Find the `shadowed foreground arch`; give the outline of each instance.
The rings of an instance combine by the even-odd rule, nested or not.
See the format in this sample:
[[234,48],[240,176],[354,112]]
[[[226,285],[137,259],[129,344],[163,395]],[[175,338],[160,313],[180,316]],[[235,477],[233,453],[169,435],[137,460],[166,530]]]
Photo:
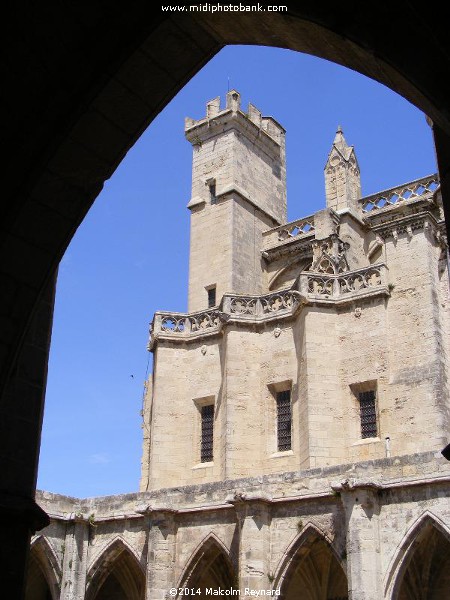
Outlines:
[[145,591],[145,575],[135,556],[122,540],[116,539],[100,556],[90,570],[87,583],[86,600],[143,600]]
[[[0,421],[3,433],[0,437],[0,456],[3,483],[0,498],[0,558],[9,582],[20,598],[30,534],[49,522],[34,502],[34,496],[51,321],[51,284],[56,268],[73,234],[103,186],[137,138],[182,86],[226,44],[251,44],[277,46],[317,55],[354,69],[387,85],[421,108],[433,119],[442,188],[448,227],[450,190],[450,43],[447,22],[436,3],[412,0],[377,4],[352,3],[332,5],[308,1],[283,13],[203,12],[167,13],[143,0],[118,0],[114,4],[93,0],[89,3],[45,3],[26,11],[21,3],[12,4],[3,19],[8,23],[3,40],[6,46],[2,86],[6,93],[3,143],[7,150],[2,181],[4,202],[0,210],[0,323]],[[406,41],[398,43],[400,33]]]
[[287,551],[273,585],[274,589],[280,589],[283,600],[295,600],[299,598],[303,600],[348,600],[348,586],[346,574],[329,540],[313,525],[309,524],[297,538]]
[[208,597],[205,591],[207,588],[228,590],[236,588],[236,577],[234,569],[230,559],[225,549],[215,536],[211,535],[204,541],[189,562],[181,578],[179,588],[183,587],[201,589],[201,596],[196,594],[196,598],[202,598],[211,597],[210,593]]
[[450,537],[447,531],[444,531],[432,517],[427,515],[425,518],[421,519],[412,532],[408,534],[401,550],[404,555],[399,568],[392,595],[393,600],[442,600],[450,596]]

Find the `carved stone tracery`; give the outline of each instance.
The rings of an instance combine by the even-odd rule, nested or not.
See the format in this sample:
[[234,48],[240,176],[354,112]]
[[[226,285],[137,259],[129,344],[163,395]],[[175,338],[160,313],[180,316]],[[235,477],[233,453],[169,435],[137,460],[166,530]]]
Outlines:
[[336,274],[349,271],[349,267],[346,256],[346,252],[349,248],[349,244],[340,240],[337,234],[331,234],[328,238],[321,240],[315,240],[312,242],[313,252],[313,260],[309,270],[314,272],[332,274]]

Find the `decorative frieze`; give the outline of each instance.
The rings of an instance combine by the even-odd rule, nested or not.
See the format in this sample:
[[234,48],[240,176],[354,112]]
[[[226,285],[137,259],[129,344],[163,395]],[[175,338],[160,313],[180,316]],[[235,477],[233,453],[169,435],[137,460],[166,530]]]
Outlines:
[[440,229],[440,224],[432,214],[428,211],[422,211],[399,218],[388,219],[377,223],[372,223],[372,230],[384,240],[391,238],[397,240],[399,236],[406,234],[410,239],[414,232],[429,228],[431,226],[434,233],[438,233]]

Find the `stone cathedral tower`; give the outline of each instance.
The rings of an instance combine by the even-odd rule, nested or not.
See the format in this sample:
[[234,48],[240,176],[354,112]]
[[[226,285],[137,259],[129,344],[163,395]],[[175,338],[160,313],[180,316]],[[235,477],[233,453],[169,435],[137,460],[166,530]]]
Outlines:
[[285,131],[281,125],[251,105],[243,112],[238,91],[231,90],[222,109],[219,97],[207,103],[205,116],[198,120],[186,119],[185,134],[193,149],[192,193],[189,202],[191,227],[188,313],[157,311],[151,325],[150,348],[154,355],[154,372],[148,383],[143,414],[144,442],[140,493],[82,500],[42,492],[38,499],[53,521],[33,542],[31,577],[27,600],[57,600],[163,600],[183,596],[279,596],[288,600],[411,600],[422,597],[438,600],[450,597],[450,467],[440,453],[450,438],[449,364],[450,352],[449,284],[446,242],[438,178],[435,174],[365,197],[361,194],[361,176],[355,152],[338,129],[325,166],[325,207],[316,213],[286,223]]
[[260,294],[264,289],[261,265],[260,240],[263,232],[286,221],[287,214],[284,129],[271,117],[263,117],[255,107],[250,104],[247,115],[240,110],[240,95],[234,90],[228,92],[225,110],[220,110],[220,98],[216,98],[207,104],[206,117],[198,121],[186,119],[185,134],[193,149],[192,195],[188,205],[191,212],[191,228],[189,290],[189,312],[207,308],[214,298],[218,300],[227,292]]

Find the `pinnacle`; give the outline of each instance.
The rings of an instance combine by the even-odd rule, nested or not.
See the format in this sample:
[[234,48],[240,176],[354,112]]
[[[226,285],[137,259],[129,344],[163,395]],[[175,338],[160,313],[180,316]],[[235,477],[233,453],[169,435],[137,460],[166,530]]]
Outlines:
[[336,133],[333,144],[340,152],[345,158],[347,161],[350,154],[351,148],[347,143],[345,138],[343,132],[341,125],[338,126]]

